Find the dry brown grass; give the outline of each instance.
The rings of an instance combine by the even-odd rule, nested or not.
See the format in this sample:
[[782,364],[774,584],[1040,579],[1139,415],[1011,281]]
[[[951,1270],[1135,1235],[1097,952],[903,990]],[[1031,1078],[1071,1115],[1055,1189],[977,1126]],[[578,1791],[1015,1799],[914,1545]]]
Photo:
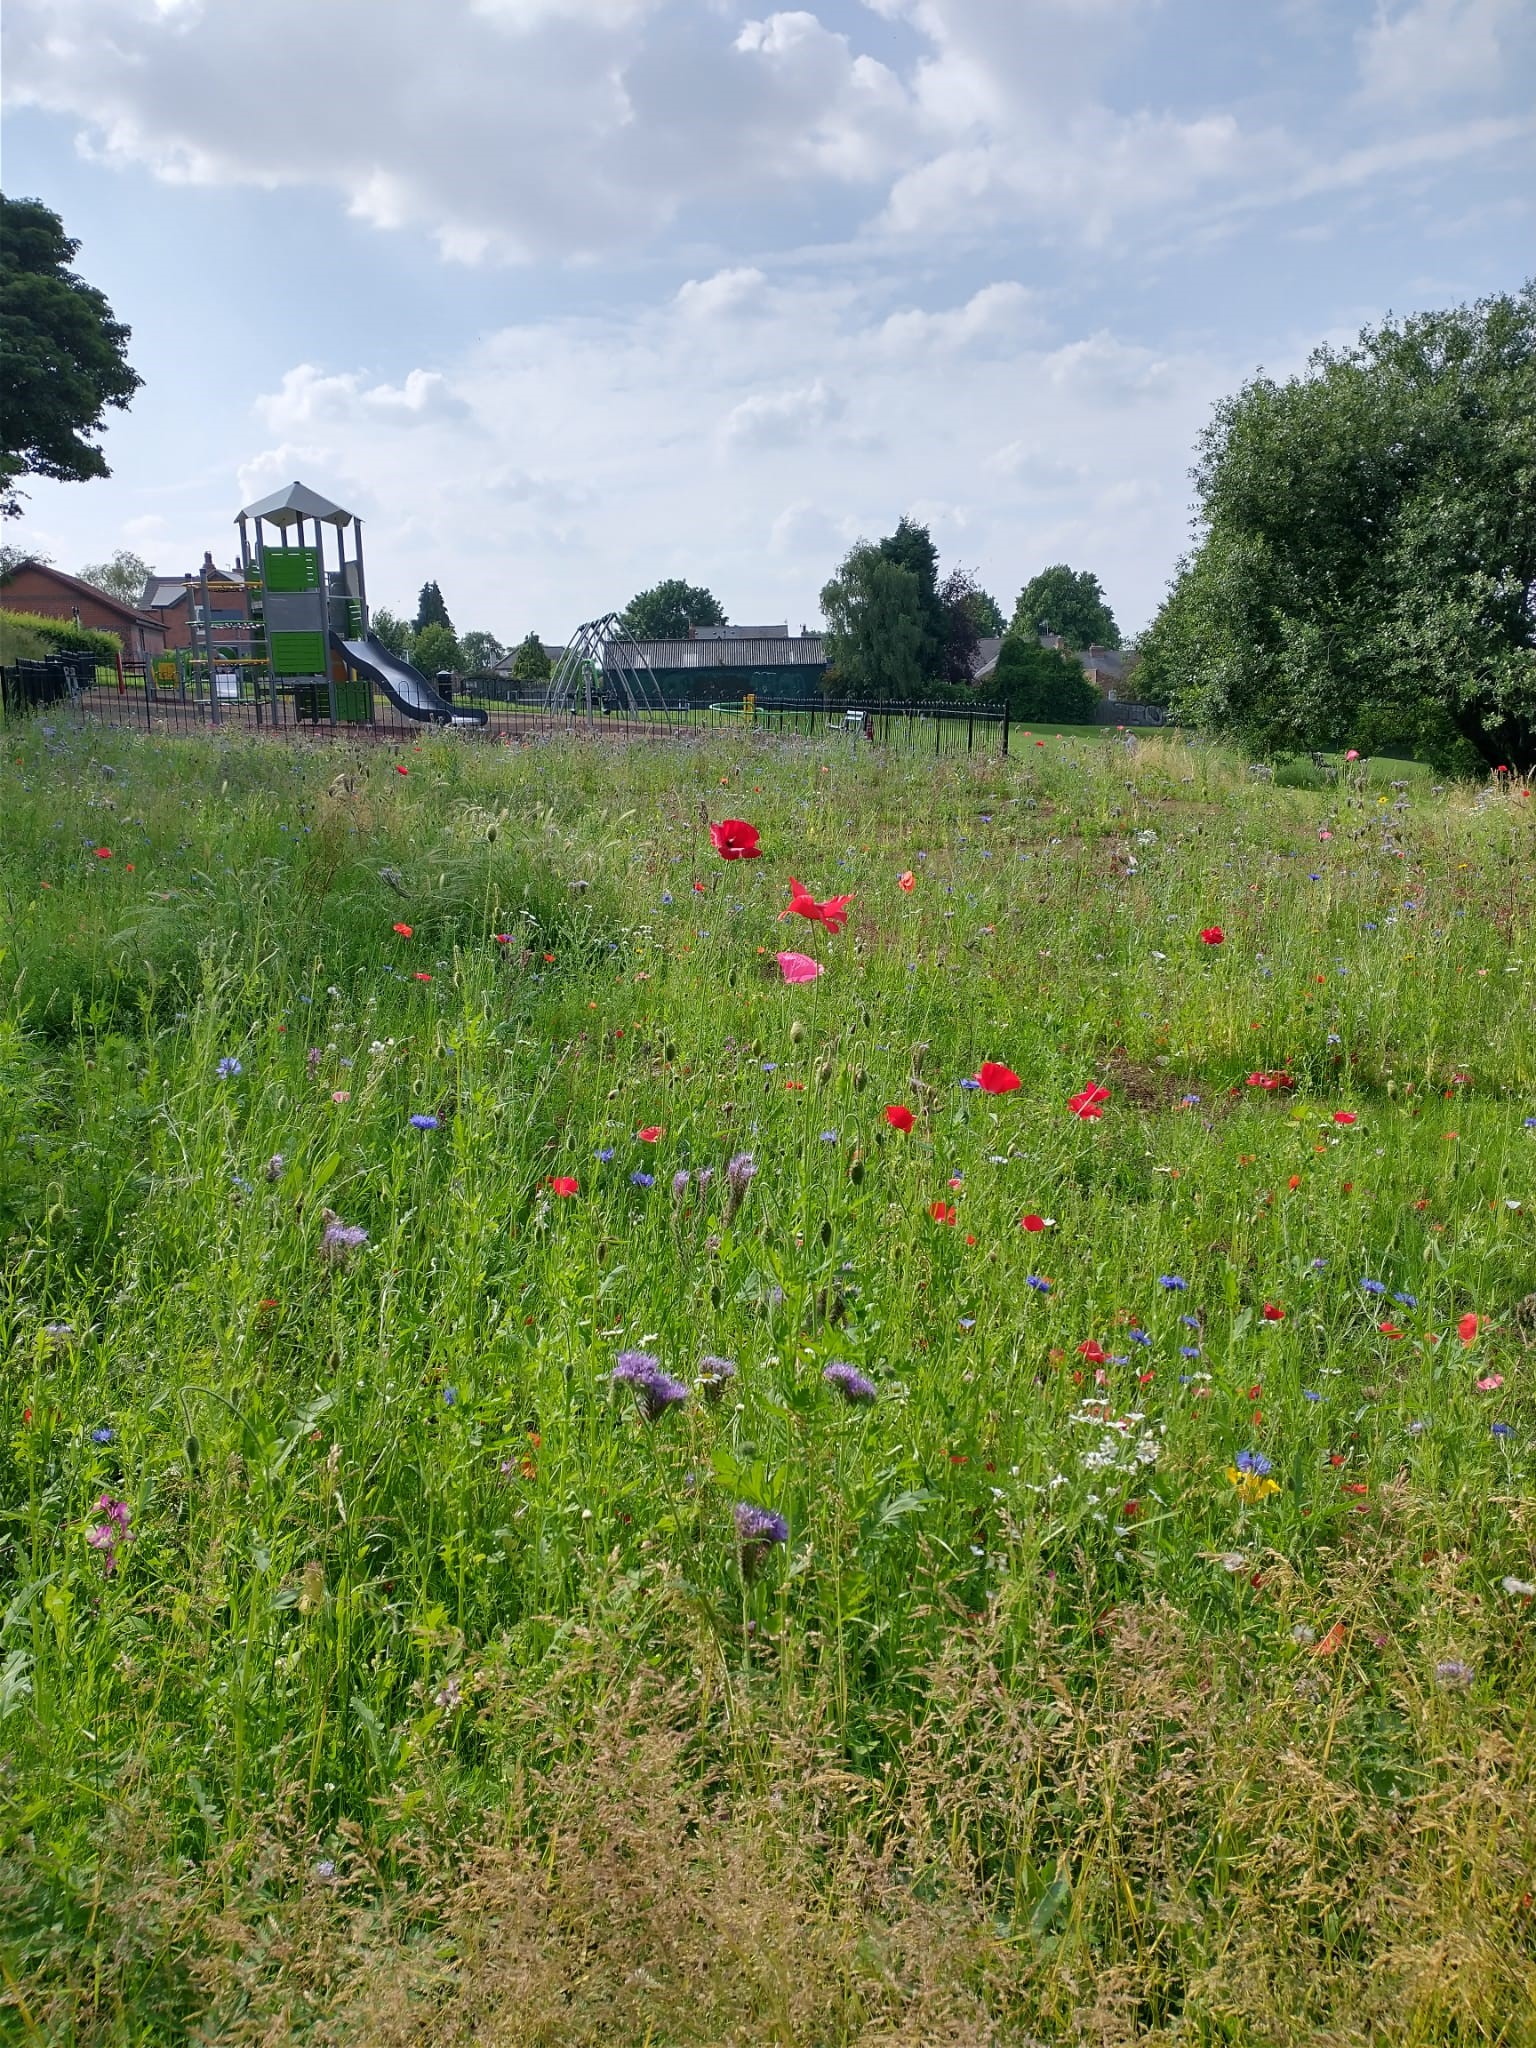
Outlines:
[[[1320,2043],[1325,2048],[1525,2048],[1536,2039],[1533,1748],[1524,1720],[1463,1750],[1442,1701],[1417,1702],[1420,1791],[1405,1798],[1361,1784],[1357,1693],[1342,1659],[1312,1701],[1193,1644],[1171,1612],[1143,1607],[1114,1617],[1089,1684],[1055,1678],[1044,1624],[1028,1671],[1004,1669],[994,1628],[957,1629],[882,1770],[851,1772],[808,1707],[791,1714],[700,1652],[698,1688],[666,1692],[605,1673],[579,1731],[557,1721],[558,1695],[492,1697],[485,1712],[527,1764],[508,1768],[499,1797],[473,1816],[441,1806],[429,1771],[321,1879],[297,1818],[278,1806],[263,1833],[196,1871],[178,1867],[150,1817],[105,1846],[87,1930],[12,1994],[25,2039],[87,2044],[184,2040],[361,2048],[732,2044],[730,2048],[1075,2043],[1104,2048]],[[197,2013],[200,2032],[159,2031],[154,2010]],[[1057,1916],[1038,1911],[1055,1878],[1071,1886]]]

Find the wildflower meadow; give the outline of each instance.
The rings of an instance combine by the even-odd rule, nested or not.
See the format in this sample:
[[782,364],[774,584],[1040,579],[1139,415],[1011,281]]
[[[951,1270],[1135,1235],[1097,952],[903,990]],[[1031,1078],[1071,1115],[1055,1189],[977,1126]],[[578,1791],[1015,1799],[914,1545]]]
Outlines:
[[1535,2040],[1536,822],[1517,781],[1446,785],[1390,762],[1269,776],[1195,741],[1015,734],[1009,758],[895,759],[852,739],[326,748],[31,727],[10,733],[4,757],[0,1479],[0,2034],[55,2043],[651,2043],[1521,2044]]

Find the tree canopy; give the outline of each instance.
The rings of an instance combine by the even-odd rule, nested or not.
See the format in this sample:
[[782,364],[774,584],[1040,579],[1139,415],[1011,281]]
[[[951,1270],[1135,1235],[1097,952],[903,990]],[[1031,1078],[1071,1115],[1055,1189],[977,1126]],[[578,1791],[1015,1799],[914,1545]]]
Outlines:
[[482,674],[494,668],[505,656],[507,649],[495,634],[481,629],[471,629],[458,637],[465,673]]
[[400,658],[408,657],[411,632],[410,624],[385,607],[370,607],[369,627],[372,633],[388,651]]
[[552,664],[537,633],[531,631],[518,646],[515,653],[511,672],[514,680],[525,682],[547,681],[552,672]]
[[460,644],[451,627],[434,621],[424,626],[412,636],[410,658],[414,666],[429,677],[442,670],[461,672],[465,666]]
[[452,622],[437,581],[433,580],[422,584],[413,629],[417,634],[427,626],[434,625],[452,630]]
[[633,596],[622,615],[622,622],[635,640],[686,639],[692,628],[702,626],[722,626],[728,623],[725,611],[707,587],[689,585],[685,580],[673,577]]
[[93,585],[122,602],[137,606],[148,581],[154,573],[149,563],[132,551],[120,548],[105,562],[83,565],[79,572],[80,579]]
[[68,482],[110,475],[102,450],[90,437],[102,432],[106,410],[126,407],[142,381],[125,357],[131,330],[115,318],[106,297],[69,269],[80,244],[65,233],[60,217],[35,199],[11,200],[0,193],[0,390],[4,391],[3,438],[0,442],[0,518],[20,515],[19,479],[27,474]]
[[828,627],[829,661],[842,686],[851,693],[908,699],[918,696],[932,672],[928,664],[929,633],[919,576],[889,557],[877,543],[857,542],[821,592],[820,603]]
[[1451,765],[1458,736],[1487,766],[1530,766],[1536,759],[1536,281],[1516,293],[1367,328],[1353,347],[1315,351],[1305,372],[1280,384],[1261,375],[1220,405],[1202,438],[1196,478],[1203,534],[1143,642],[1142,684],[1200,721],[1273,751],[1406,742]]
[[951,626],[938,586],[938,552],[927,526],[903,514],[894,532],[876,544],[881,555],[914,576],[923,628],[921,652],[922,675],[926,680],[945,673],[945,657]]
[[1100,696],[1073,655],[1041,645],[1036,630],[1014,628],[1003,640],[994,674],[994,692],[1008,703],[1013,718],[1053,724],[1091,724]]
[[1119,648],[1121,641],[1120,633],[1097,576],[1089,570],[1075,571],[1065,564],[1056,564],[1043,570],[1026,583],[1017,600],[1011,624],[1013,630],[1056,634],[1074,649],[1083,650],[1094,644],[1107,648]]

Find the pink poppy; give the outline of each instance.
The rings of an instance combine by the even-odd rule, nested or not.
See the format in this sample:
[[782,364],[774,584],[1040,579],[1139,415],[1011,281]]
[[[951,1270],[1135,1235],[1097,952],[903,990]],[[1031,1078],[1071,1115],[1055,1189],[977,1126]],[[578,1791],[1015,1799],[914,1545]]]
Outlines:
[[821,964],[811,957],[797,952],[784,951],[776,955],[785,983],[804,983],[813,981],[825,971]]
[[641,1129],[637,1134],[641,1142],[653,1144],[660,1140],[665,1134],[665,1127],[657,1126],[649,1126]]

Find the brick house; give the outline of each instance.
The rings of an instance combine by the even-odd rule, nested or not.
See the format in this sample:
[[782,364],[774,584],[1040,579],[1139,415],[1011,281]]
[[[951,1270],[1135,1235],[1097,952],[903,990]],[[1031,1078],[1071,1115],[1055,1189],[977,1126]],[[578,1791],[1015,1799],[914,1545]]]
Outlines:
[[[201,613],[201,579],[207,579],[210,611],[215,635],[221,625],[244,629],[248,620],[248,598],[245,584],[235,571],[218,568],[207,551],[200,570],[183,576],[155,574],[148,579],[140,598],[140,609],[161,619],[165,634],[165,646],[169,649],[188,649],[200,643]],[[239,643],[241,634],[231,633],[232,642]]]
[[162,650],[166,644],[165,628],[160,615],[120,601],[91,584],[35,560],[24,560],[0,581],[0,601],[5,609],[37,614],[117,635],[125,659],[140,661]]

